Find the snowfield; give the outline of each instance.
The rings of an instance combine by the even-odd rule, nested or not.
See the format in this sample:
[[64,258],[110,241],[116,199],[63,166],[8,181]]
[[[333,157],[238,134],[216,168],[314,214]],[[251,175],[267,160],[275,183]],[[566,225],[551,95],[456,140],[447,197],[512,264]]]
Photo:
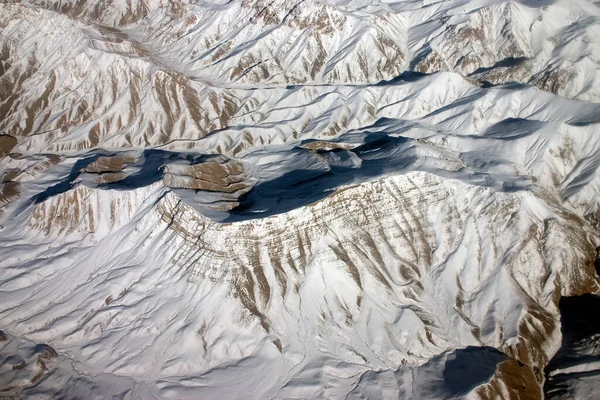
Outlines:
[[592,398],[599,371],[598,331],[573,328],[560,298],[600,295],[600,279],[594,266],[600,241],[600,7],[590,0],[223,1],[23,0],[0,5],[0,398],[325,399],[491,399]]

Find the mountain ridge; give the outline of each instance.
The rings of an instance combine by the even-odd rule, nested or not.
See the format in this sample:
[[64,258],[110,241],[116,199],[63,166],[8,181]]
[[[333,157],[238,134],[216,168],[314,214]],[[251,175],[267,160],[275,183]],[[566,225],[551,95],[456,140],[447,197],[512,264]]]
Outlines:
[[586,0],[360,1],[132,1],[33,0],[0,3],[0,350],[0,391],[12,397],[187,398],[223,396],[233,398],[540,398],[586,392],[574,375],[564,377],[568,390],[544,393],[544,384],[559,382],[543,371],[564,344],[559,299],[600,292],[600,281],[595,268],[599,237],[600,139],[598,4]]

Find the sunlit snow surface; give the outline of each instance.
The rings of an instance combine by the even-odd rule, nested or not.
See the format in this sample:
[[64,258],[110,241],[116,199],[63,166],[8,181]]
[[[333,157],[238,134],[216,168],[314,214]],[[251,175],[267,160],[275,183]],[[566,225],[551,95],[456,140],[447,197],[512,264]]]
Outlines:
[[[598,237],[600,178],[600,7],[588,0],[314,1],[31,1],[0,3],[0,343],[0,398],[296,398],[430,399],[439,398],[543,398],[544,368],[566,342],[561,335],[559,299],[600,291],[594,267]],[[552,396],[593,396],[598,349],[586,342],[584,358],[566,358],[573,366],[552,363],[550,383],[563,385]]]

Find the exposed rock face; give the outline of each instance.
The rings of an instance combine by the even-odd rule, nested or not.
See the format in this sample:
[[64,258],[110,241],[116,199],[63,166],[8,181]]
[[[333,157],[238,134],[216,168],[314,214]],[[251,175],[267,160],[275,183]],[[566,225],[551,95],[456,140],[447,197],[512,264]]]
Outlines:
[[8,399],[19,398],[23,389],[34,386],[48,374],[50,370],[54,369],[57,363],[58,354],[52,347],[46,344],[37,344],[17,338],[0,331],[0,356],[2,361],[0,379],[0,393],[3,397]]
[[[599,98],[595,62],[598,57],[594,36],[596,7],[583,2],[560,3],[537,8],[511,1],[492,1],[480,8],[448,2],[427,5],[415,1],[388,7],[380,3],[358,11],[352,4],[326,4],[314,1],[236,2],[226,5],[194,4],[153,1],[145,7],[118,0],[92,7],[83,2],[17,2],[2,5],[2,19],[0,93],[0,130],[19,139],[18,152],[34,152],[40,148],[54,152],[75,152],[89,148],[166,146],[179,150],[200,149],[232,155],[256,145],[287,142],[298,137],[325,137],[377,121],[386,102],[373,88],[350,94],[321,85],[360,85],[388,81],[409,70],[428,74],[450,70],[471,81],[498,85],[510,82],[522,82],[565,97],[597,102]],[[292,93],[276,88],[299,84],[303,86]],[[248,90],[258,87],[272,88],[267,92]],[[561,22],[580,18],[581,24]],[[287,127],[272,125],[285,119]],[[509,68],[511,60],[523,60]],[[257,135],[256,127],[266,134]]]
[[600,281],[593,268],[600,239],[600,111],[598,6],[588,1],[289,1],[30,1],[0,3],[0,352],[3,358],[0,396],[178,398],[543,398],[543,390],[574,371],[547,366],[568,338],[561,324],[560,298],[600,292]]

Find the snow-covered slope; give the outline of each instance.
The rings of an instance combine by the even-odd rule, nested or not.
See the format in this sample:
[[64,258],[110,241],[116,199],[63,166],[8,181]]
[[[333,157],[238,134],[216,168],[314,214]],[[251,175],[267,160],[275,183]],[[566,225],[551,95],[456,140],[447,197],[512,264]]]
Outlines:
[[0,334],[0,396],[164,398],[542,398],[545,367],[562,344],[559,304],[560,297],[600,292],[600,281],[594,270],[600,218],[600,68],[600,8],[589,0],[357,1],[56,1],[30,0],[0,4]]

